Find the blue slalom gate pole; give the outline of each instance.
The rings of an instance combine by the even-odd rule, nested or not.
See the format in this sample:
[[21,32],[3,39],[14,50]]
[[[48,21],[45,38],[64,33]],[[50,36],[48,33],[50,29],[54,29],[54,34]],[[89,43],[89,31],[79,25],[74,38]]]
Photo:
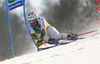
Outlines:
[[[26,14],[25,14],[25,0],[23,0],[23,3],[24,5],[23,5],[23,12],[24,12],[25,24],[26,24],[27,29],[29,33],[30,34],[30,31],[28,27],[27,20],[26,20]],[[31,39],[33,40],[34,43],[38,50],[39,50],[38,46],[36,44],[35,40],[31,37]],[[31,36],[31,35],[30,35]]]
[[[13,46],[12,41],[11,29],[9,17],[9,13],[7,9],[7,13],[8,23],[9,29],[10,41],[11,46],[12,58],[14,58]],[[7,4],[7,0],[6,3]],[[7,7],[7,5],[5,6]]]

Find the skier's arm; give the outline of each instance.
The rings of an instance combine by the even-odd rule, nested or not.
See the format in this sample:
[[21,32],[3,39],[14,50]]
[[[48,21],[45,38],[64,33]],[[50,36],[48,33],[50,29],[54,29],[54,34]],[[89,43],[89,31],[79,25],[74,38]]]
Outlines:
[[45,37],[46,33],[46,23],[45,19],[39,19],[42,21],[39,22],[41,26],[41,34],[40,38],[41,42]]
[[35,32],[31,26],[29,25],[28,24],[28,28],[30,32],[31,37],[36,40],[37,39],[38,39],[37,33],[36,35]]
[[38,39],[37,33],[36,35],[33,31],[31,34],[30,34],[33,39],[36,40]]

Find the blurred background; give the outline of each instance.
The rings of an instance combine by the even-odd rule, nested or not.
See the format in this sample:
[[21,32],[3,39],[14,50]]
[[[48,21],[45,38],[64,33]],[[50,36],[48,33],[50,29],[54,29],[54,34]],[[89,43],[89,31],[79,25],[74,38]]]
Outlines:
[[[93,0],[26,0],[26,13],[32,10],[38,13],[40,17],[42,17],[46,19],[46,21],[56,28],[60,33],[67,33],[69,34],[70,32],[75,34],[79,34],[84,32],[97,29],[98,25],[96,9],[95,1]],[[11,24],[12,36],[14,52],[15,56],[24,54],[25,53],[36,52],[36,47],[35,47],[33,42],[31,38],[30,37],[25,24],[23,12],[23,6],[22,6],[20,7],[19,7],[9,12],[10,20]],[[4,58],[11,57],[11,52],[10,41],[9,34],[8,21],[7,17],[5,1],[4,0],[0,0],[0,59]]]

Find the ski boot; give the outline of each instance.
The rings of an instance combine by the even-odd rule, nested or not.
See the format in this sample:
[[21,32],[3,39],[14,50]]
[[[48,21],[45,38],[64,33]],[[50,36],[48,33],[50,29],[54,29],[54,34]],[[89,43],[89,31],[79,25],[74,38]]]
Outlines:
[[[80,38],[77,36],[75,35],[77,34],[72,34],[67,36],[68,38],[69,36],[68,40],[73,40],[74,41]],[[77,37],[72,37],[75,36]],[[70,38],[71,37],[73,38]]]

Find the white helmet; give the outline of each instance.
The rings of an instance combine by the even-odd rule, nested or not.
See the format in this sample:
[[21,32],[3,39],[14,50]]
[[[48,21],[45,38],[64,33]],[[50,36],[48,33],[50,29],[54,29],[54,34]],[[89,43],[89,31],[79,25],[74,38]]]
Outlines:
[[27,16],[27,20],[30,21],[38,18],[38,14],[32,11],[33,12],[29,12]]

